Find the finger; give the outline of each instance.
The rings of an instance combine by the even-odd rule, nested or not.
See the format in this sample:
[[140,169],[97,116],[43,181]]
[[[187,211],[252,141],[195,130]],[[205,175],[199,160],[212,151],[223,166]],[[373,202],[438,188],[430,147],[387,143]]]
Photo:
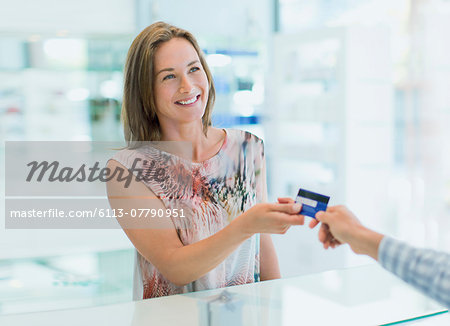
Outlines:
[[281,225],[283,226],[279,226],[279,228],[271,232],[271,233],[278,234],[284,234],[289,230],[290,226],[291,225]]
[[334,239],[334,237],[331,232],[327,224],[322,224],[321,228],[319,231],[319,239],[322,243],[326,243],[329,245],[331,244]]
[[333,249],[341,245],[341,243],[337,241],[332,241],[331,245]]
[[339,206],[328,206],[326,211],[328,212],[332,212],[330,213],[334,212],[339,209]]
[[279,203],[295,203],[295,202],[292,198],[288,197],[280,197],[278,198],[277,198]]
[[334,248],[340,246],[342,243],[336,238],[334,236],[331,232],[330,230],[330,239],[328,240],[330,243],[333,249]]
[[325,214],[327,214],[323,211],[320,211],[316,213],[315,218],[320,222],[326,222],[324,221],[325,217]]
[[322,224],[320,228],[318,233],[319,241],[323,243],[326,241],[327,237],[327,233],[328,233],[326,229],[324,224]]
[[335,244],[333,240],[329,238],[327,238],[325,242],[324,240],[324,244],[326,244],[326,249],[330,248],[334,248],[335,246]]
[[297,214],[300,212],[301,208],[301,204],[297,203],[278,203],[280,204],[275,203],[270,205],[270,209],[273,211],[284,212],[282,213],[293,214]]
[[329,228],[329,226],[325,224],[324,227],[325,230],[326,228],[326,239],[325,241],[330,243],[331,244],[335,239]]
[[331,244],[335,239],[334,238],[334,237],[331,232],[329,232],[327,233],[327,237],[326,241]]
[[285,226],[282,230],[282,234],[284,234],[289,230],[290,226]]
[[286,218],[286,222],[291,225],[303,225],[304,223],[304,216],[302,215],[287,215]]
[[309,224],[309,226],[311,229],[317,226],[320,222],[316,219],[312,219]]
[[339,240],[335,239],[332,241],[333,248],[335,248],[341,245],[342,244]]

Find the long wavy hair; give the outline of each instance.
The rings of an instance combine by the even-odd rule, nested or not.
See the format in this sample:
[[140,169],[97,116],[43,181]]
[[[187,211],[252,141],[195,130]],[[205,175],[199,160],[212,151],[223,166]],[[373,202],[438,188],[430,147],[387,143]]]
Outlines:
[[143,141],[157,141],[161,140],[161,130],[157,115],[154,87],[154,62],[156,50],[158,49],[159,45],[174,38],[183,38],[190,42],[196,51],[207,77],[209,88],[208,98],[204,114],[202,118],[203,131],[206,136],[207,130],[211,123],[211,116],[215,98],[215,89],[212,76],[202,51],[193,35],[187,31],[164,22],[156,22],[143,30],[133,41],[128,52],[124,70],[124,90],[121,117],[123,123],[125,140],[128,144]]

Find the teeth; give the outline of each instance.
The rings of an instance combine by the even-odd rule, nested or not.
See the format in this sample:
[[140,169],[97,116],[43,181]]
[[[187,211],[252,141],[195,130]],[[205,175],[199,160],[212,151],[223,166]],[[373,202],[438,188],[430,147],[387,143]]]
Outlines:
[[197,96],[196,96],[191,99],[187,101],[178,101],[178,103],[185,105],[193,103],[197,100]]

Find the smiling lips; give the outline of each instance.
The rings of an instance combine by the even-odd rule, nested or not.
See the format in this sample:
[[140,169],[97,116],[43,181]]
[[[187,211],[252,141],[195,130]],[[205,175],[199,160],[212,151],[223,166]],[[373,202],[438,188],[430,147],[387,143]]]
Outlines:
[[200,97],[200,93],[199,95],[194,96],[191,98],[190,98],[183,100],[176,101],[175,104],[188,105],[192,104],[196,102],[197,102]]

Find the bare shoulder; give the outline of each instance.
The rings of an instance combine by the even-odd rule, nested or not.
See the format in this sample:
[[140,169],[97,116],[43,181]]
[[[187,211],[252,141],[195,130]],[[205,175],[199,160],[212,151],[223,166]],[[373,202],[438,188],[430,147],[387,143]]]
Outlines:
[[138,180],[136,176],[122,164],[112,158],[107,164],[107,168],[109,169],[109,174],[106,185],[107,189],[107,194],[111,205],[116,204],[113,202],[120,202],[114,199],[122,199],[127,198],[127,201],[135,205],[143,206],[142,199],[154,199],[149,201],[145,201],[146,205],[151,204],[151,206],[164,207],[163,203],[157,197],[153,191],[145,185],[142,181]]
[[229,137],[233,138],[237,141],[239,142],[243,141],[247,142],[258,143],[262,144],[263,143],[263,139],[251,132],[246,130],[236,129],[226,129],[226,132]]
[[[108,175],[107,178],[107,184],[108,196],[110,195],[110,191],[118,192],[121,194],[128,192],[136,187],[136,182],[133,182],[134,178],[132,172],[127,169],[124,165],[113,159],[112,159],[107,162]],[[129,179],[128,186],[125,186],[125,182]]]
[[226,137],[226,133],[224,129],[212,127],[209,127],[208,132],[208,137],[211,137],[211,140],[215,143],[222,143]]

